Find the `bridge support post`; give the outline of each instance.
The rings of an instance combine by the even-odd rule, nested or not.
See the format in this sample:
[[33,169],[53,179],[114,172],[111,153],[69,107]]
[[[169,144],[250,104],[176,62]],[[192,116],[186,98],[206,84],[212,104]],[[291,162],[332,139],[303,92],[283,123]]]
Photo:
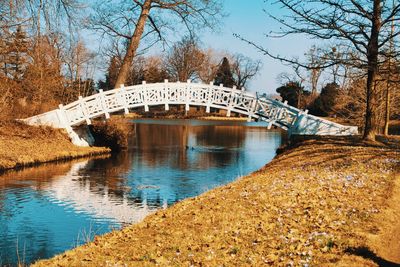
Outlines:
[[248,119],[248,120],[246,121],[251,122],[253,116],[256,108],[257,107],[257,103],[258,99],[256,98],[252,100],[249,112]]
[[190,106],[189,105],[190,101],[191,89],[191,80],[187,80],[187,84],[185,94],[185,102],[186,102],[185,106],[185,110],[186,112],[190,110]]
[[142,97],[145,110],[145,112],[148,112],[149,110],[147,95],[147,90],[143,90],[145,89],[146,81],[142,81],[142,86],[143,84],[142,89],[143,87],[142,93]]
[[305,117],[306,117],[308,113],[308,109],[304,111],[300,110],[292,124],[289,129],[289,136],[291,136],[293,134],[300,134],[303,132],[307,132],[303,130],[305,130],[307,125],[306,126],[306,121]]
[[165,110],[168,111],[169,111],[169,106],[168,102],[170,101],[169,96],[168,89],[169,91],[168,86],[168,79],[165,79],[164,82],[164,94],[165,106]]
[[122,103],[121,104],[124,108],[124,112],[125,114],[129,114],[128,103],[126,97],[126,90],[124,84],[121,84],[120,87],[120,99]]
[[[71,141],[74,145],[85,147],[89,146],[92,144],[90,138],[87,139],[89,140],[85,140],[85,139],[80,137],[78,133],[70,126],[64,107],[61,103],[56,111],[57,115],[57,116],[60,122],[60,126],[65,129]],[[90,132],[87,132],[90,134],[86,135],[87,136],[91,136]],[[87,125],[84,126],[89,130]]]
[[66,129],[68,133],[72,131],[73,131],[72,128],[69,123],[68,120],[63,104],[60,104],[59,107],[60,108],[56,110],[57,114],[57,116],[60,122],[60,126],[65,129]]
[[270,130],[272,128],[273,122],[274,121],[269,121],[268,124],[267,129]]
[[231,117],[231,112],[233,107],[233,103],[235,95],[234,90],[236,90],[236,86],[233,86],[230,96],[229,101],[227,112],[227,117]]
[[103,108],[103,109],[106,119],[109,119],[110,117],[110,115],[108,111],[108,107],[105,99],[105,95],[103,90],[101,89],[100,88],[99,92],[101,104]]
[[82,96],[79,96],[79,101],[80,107],[84,116],[85,120],[87,124],[87,125],[91,125],[91,121],[88,113],[86,107],[85,102],[83,100]]
[[213,82],[210,82],[208,87],[207,94],[207,99],[206,112],[209,113],[210,113],[210,108],[212,101],[212,94]]

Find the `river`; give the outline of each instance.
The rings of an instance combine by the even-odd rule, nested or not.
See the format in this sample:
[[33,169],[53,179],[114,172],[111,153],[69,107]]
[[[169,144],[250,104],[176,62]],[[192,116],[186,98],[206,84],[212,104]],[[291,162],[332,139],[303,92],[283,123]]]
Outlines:
[[283,134],[278,130],[267,130],[266,124],[228,121],[172,120],[133,120],[129,150],[114,155],[42,165],[37,167],[8,172],[0,176],[0,266],[7,265],[28,264],[42,258],[48,258],[93,239],[94,235],[103,234],[128,224],[137,222],[156,209],[165,208],[188,197],[193,197],[213,188],[230,182],[242,176],[257,170],[273,159],[277,149],[282,142]]

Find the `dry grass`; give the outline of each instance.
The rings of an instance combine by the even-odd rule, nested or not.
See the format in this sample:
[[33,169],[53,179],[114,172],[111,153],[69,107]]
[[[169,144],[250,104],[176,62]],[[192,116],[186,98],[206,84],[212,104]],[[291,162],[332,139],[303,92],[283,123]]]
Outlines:
[[[151,266],[155,265],[166,266],[260,266],[264,265],[285,266],[371,266],[400,263],[400,251],[388,253],[399,241],[400,207],[392,204],[399,189],[400,151],[373,144],[365,144],[355,139],[305,140],[281,154],[263,169],[230,184],[212,190],[198,197],[182,201],[165,210],[161,210],[149,216],[141,223],[98,237],[92,242],[49,260],[39,262],[34,266]],[[385,246],[380,246],[382,239],[386,240]]]
[[247,121],[247,117],[229,117],[213,116],[204,116],[206,117],[201,117],[198,119],[204,120],[221,121],[242,121],[246,122]]
[[62,130],[58,130],[47,127],[39,127],[29,126],[23,123],[14,121],[0,121],[0,172],[8,169],[64,159],[74,158],[105,153],[109,152],[109,149],[97,147],[89,147],[85,148],[76,146],[72,144],[67,136]]

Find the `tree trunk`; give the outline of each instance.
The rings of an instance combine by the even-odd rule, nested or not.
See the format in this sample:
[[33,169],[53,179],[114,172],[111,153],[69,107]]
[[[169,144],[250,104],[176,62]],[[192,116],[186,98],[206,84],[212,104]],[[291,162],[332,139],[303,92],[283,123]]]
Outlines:
[[[389,75],[387,83],[386,94],[385,111],[385,117],[384,134],[385,136],[389,135],[390,114],[390,77],[391,79],[390,74]],[[390,68],[389,69],[389,73],[390,73]],[[388,65],[390,66],[390,64]]]
[[374,0],[373,7],[373,16],[371,32],[370,40],[368,46],[368,72],[366,94],[366,104],[365,125],[363,139],[366,140],[374,140],[378,130],[379,125],[377,113],[377,95],[375,85],[376,81],[376,77],[378,73],[378,41],[379,33],[381,25],[381,15],[382,11],[381,4],[381,0]]
[[[390,114],[390,100],[391,96],[390,92],[391,82],[392,56],[394,55],[394,44],[393,37],[395,29],[395,25],[393,20],[392,22],[391,27],[391,37],[389,49],[390,56],[388,62],[388,73],[386,89],[386,93],[385,112],[385,117],[384,134],[385,136],[389,135]],[[393,8],[395,8],[395,0],[393,0],[392,3]]]
[[121,85],[125,83],[128,77],[130,68],[131,66],[137,50],[139,46],[141,38],[143,34],[146,23],[151,7],[152,0],[145,0],[144,4],[143,4],[141,13],[139,18],[133,35],[130,40],[129,45],[121,66],[119,72],[115,85],[115,87],[119,87]]

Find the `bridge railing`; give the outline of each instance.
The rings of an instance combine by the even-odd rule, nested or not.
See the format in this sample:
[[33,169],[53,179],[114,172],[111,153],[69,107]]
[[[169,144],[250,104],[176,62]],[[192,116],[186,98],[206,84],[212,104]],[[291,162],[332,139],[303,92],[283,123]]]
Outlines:
[[60,107],[64,111],[67,121],[71,126],[86,122],[93,118],[104,115],[108,117],[110,113],[124,109],[127,113],[128,109],[144,106],[145,110],[148,111],[149,107],[155,105],[166,105],[167,110],[169,105],[182,104],[188,109],[190,105],[201,106],[207,107],[207,112],[211,108],[219,108],[226,109],[230,112],[235,112],[256,117],[255,110],[256,99],[254,94],[232,88],[228,88],[220,86],[191,83],[174,83],[164,82],[166,83],[144,84],[118,88],[107,91],[100,90],[98,94],[79,99],[79,100]]
[[143,107],[148,112],[149,106],[160,105],[165,105],[165,109],[169,110],[169,105],[185,105],[186,111],[191,106],[204,106],[209,113],[211,108],[223,109],[227,110],[227,117],[233,112],[245,115],[250,119],[254,118],[269,121],[269,127],[275,125],[295,133],[316,134],[320,133],[333,134],[357,133],[357,128],[342,125],[310,115],[306,112],[279,101],[259,96],[250,92],[211,84],[183,83],[171,83],[166,80],[164,83],[142,84],[126,87],[122,86],[113,90],[105,91],[100,90],[98,94],[80,98],[76,101],[64,106],[60,104],[59,109],[26,119],[29,124],[46,124],[60,128],[64,128],[71,132],[71,127],[85,123],[90,125],[91,119],[101,116],[109,118],[110,113],[123,110],[127,114],[131,108]]

